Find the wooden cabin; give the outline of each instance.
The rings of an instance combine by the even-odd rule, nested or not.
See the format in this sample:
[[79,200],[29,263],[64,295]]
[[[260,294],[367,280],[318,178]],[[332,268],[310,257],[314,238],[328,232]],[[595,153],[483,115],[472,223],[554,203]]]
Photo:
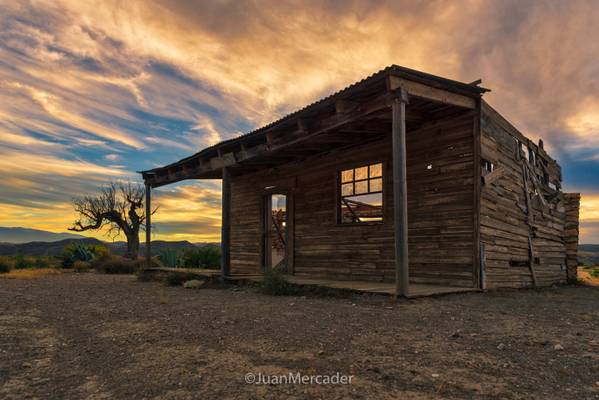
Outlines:
[[544,150],[542,140],[537,144],[528,139],[481,98],[488,90],[479,86],[480,82],[464,83],[393,65],[253,132],[216,144],[180,161],[142,173],[147,189],[147,208],[150,204],[150,189],[187,179],[222,179],[222,272],[226,277],[259,275],[267,268],[276,268],[291,276],[338,282],[376,282],[392,287],[397,295],[407,295],[420,285],[472,289],[537,286],[562,283],[575,276],[579,194],[563,194],[561,166]]

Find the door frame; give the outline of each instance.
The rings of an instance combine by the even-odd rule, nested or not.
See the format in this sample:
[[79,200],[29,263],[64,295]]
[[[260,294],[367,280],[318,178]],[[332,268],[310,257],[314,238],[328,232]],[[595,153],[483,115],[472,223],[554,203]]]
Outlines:
[[292,275],[295,272],[294,263],[294,200],[293,191],[285,187],[275,186],[270,186],[262,191],[260,198],[261,217],[260,232],[260,258],[263,270],[272,267],[270,260],[270,249],[267,249],[268,244],[267,235],[267,228],[270,229],[270,216],[266,209],[272,210],[271,200],[273,195],[282,195],[286,196],[286,223],[287,223],[285,235],[286,242],[285,257],[287,261],[287,273]]

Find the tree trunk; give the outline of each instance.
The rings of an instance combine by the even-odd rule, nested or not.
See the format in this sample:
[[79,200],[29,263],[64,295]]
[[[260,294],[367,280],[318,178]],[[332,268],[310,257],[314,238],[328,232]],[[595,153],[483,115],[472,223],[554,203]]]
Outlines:
[[127,252],[126,257],[132,259],[137,259],[139,251],[139,231],[134,231],[127,235]]

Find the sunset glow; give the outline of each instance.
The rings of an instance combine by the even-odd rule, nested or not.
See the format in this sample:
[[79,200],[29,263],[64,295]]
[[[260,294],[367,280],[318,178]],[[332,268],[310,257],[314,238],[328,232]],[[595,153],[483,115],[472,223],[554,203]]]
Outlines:
[[[91,193],[111,179],[141,180],[137,172],[173,162],[213,144],[251,130],[394,63],[469,83],[479,78],[492,91],[483,97],[530,138],[543,138],[546,148],[563,166],[564,190],[582,192],[581,243],[599,243],[599,23],[599,8],[594,1],[475,1],[450,2],[378,1],[335,2],[155,1],[115,1],[55,0],[16,1],[0,0],[0,173],[0,225],[29,227],[63,233],[76,218],[69,200],[74,196]],[[155,239],[202,241],[220,240],[220,181],[188,181],[156,190]]]

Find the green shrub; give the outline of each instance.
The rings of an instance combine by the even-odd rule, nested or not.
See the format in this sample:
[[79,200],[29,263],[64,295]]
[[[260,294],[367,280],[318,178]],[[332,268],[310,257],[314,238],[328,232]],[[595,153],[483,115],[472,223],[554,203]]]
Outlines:
[[183,254],[183,264],[185,268],[199,268],[218,269],[220,268],[221,252],[219,247],[209,246],[188,250]]
[[164,278],[163,282],[168,286],[181,286],[185,282],[191,280],[197,279],[197,276],[193,274],[181,272],[174,272],[167,274]]
[[94,258],[94,254],[91,249],[92,246],[81,243],[74,242],[64,247],[61,257],[62,262],[61,264],[63,268],[71,268],[76,261],[81,261],[90,262]]
[[61,264],[63,268],[72,268],[77,261],[88,262],[105,260],[111,257],[110,251],[107,247],[100,245],[91,245],[73,242],[65,247],[60,257],[61,259]]
[[47,257],[36,257],[32,262],[34,268],[48,268],[51,266],[49,261]]
[[181,255],[174,249],[170,248],[165,248],[160,250],[158,257],[160,261],[164,264],[165,267],[171,268],[175,268],[180,266],[183,264]]
[[6,261],[4,260],[0,260],[0,273],[8,273],[12,269],[10,264]]
[[34,260],[29,257],[27,257],[21,254],[17,254],[15,257],[14,266],[15,269],[22,269],[33,268],[34,266]]
[[286,277],[279,271],[275,270],[271,268],[267,268],[264,272],[262,281],[259,283],[260,291],[264,294],[278,296],[290,295],[295,293],[295,287],[287,281]]

